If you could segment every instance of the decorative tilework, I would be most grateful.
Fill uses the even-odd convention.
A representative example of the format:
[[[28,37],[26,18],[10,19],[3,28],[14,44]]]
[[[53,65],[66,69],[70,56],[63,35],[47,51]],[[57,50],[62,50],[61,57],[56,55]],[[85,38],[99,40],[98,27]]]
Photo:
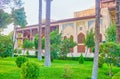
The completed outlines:
[[[69,27],[74,28],[74,24],[72,23],[66,23],[68,24],[63,24],[62,27],[63,31],[66,27]]]
[[[81,26],[85,26],[85,22],[83,21],[79,21],[81,22],[77,22],[76,25],[78,26],[83,25]]]
[[[96,20],[91,20],[89,21],[88,22],[88,29],[95,21]]]
[[[88,29],[94,22],[95,24],[95,20],[92,20],[88,21]],[[100,25],[102,25],[103,21],[103,19],[100,19]]]

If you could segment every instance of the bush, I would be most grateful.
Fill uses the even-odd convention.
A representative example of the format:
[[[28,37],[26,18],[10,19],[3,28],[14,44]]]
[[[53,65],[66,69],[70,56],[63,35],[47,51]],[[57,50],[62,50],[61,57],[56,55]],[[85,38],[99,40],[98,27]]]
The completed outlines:
[[[98,66],[100,68],[103,66],[104,62],[104,61],[103,57],[99,57]]]
[[[31,40],[27,39],[25,39],[23,43],[23,48],[26,49],[32,49],[34,45],[34,44]]]
[[[8,36],[2,35],[0,35],[0,56],[4,58],[10,56],[12,56],[13,51],[14,53],[13,47],[13,43],[12,39]]]
[[[37,64],[33,62],[27,62],[23,64],[22,67],[22,72],[21,73],[22,79],[38,79],[40,70],[38,64]]]
[[[71,79],[73,71],[72,73],[72,71],[70,67],[68,66],[70,65],[66,65],[64,69],[63,78],[67,79]]]
[[[15,61],[17,66],[20,68],[22,64],[26,62],[27,61],[29,60],[25,57],[21,56],[20,56],[18,57],[17,57],[16,61]]]
[[[14,50],[15,55],[13,56],[17,55],[16,56],[18,55],[19,57],[21,53],[22,55],[22,49],[14,49]]]
[[[14,53],[17,54],[17,49],[14,49]]]
[[[85,57],[84,60],[87,61],[93,61],[93,57]]]
[[[20,54],[22,54],[22,49],[18,49],[17,52],[19,57]]]
[[[81,54],[79,58],[79,64],[83,64],[84,62],[84,58],[82,54]]]
[[[120,79],[120,72],[119,72],[115,74],[112,78],[113,79]]]
[[[68,57],[65,59],[61,57],[57,58],[60,60],[69,60],[78,61],[79,59],[79,57]],[[85,57],[84,60],[87,61],[93,61],[93,57]]]
[[[26,54],[28,57],[29,55],[29,51],[27,49]]]

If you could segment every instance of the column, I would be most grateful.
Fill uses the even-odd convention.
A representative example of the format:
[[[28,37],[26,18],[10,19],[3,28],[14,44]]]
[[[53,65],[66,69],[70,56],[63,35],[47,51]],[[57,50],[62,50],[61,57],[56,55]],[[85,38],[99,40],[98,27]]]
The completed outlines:
[[[32,29],[30,29],[30,38],[31,42],[33,40],[32,37],[33,39]]]

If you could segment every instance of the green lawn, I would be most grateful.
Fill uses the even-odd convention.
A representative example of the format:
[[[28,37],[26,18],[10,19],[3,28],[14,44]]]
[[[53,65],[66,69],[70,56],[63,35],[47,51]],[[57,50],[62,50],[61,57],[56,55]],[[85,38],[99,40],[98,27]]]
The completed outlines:
[[[65,66],[69,66],[71,68],[72,74],[71,76],[73,77],[70,79],[90,79],[92,70],[92,66],[93,62],[87,61],[83,64],[80,64],[76,61],[64,60],[66,61],[60,60],[54,60],[54,62],[52,62],[52,66],[50,67],[44,67],[44,63],[43,61],[39,61],[35,58],[29,58],[29,61],[33,61],[39,64],[40,66],[40,79],[65,79],[61,76],[63,76]],[[0,79],[20,79],[21,69],[16,66],[15,59],[17,58],[0,58]],[[103,68],[99,68],[99,73],[98,77],[100,77],[97,79],[110,79],[112,78],[108,77],[108,68],[106,64],[104,64]],[[116,67],[115,68],[114,66],[113,71],[114,74],[118,72],[119,70],[120,72],[120,68]]]

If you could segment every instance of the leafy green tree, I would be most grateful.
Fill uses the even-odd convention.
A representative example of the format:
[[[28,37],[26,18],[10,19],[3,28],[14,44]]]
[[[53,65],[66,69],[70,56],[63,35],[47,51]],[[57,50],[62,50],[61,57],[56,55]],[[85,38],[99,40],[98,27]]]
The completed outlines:
[[[25,12],[24,11],[23,4],[22,0],[11,0],[9,4],[9,6],[11,10],[11,17],[13,22],[14,28],[13,38],[14,44],[14,49],[18,48],[17,47],[17,43],[16,34],[16,29],[18,26],[25,27],[27,23],[26,20]],[[14,54],[11,56],[14,57]]]
[[[14,25],[18,26],[18,25],[22,27],[25,27],[27,23],[26,21],[26,17],[23,6],[22,8],[13,10],[12,15],[13,20],[14,24]]]
[[[98,65],[99,68],[102,68],[104,63],[105,63],[105,59],[103,55],[104,54],[100,54],[99,56]]]
[[[115,3],[116,1],[116,21],[115,19],[116,23],[116,42],[119,43],[120,43],[120,17],[119,19],[120,13],[120,0],[116,0]]]
[[[12,10],[12,17],[14,25],[14,35],[13,33],[14,37],[13,35],[14,39],[13,38],[14,42],[14,49],[17,47],[19,47],[15,45],[17,45],[17,41],[18,41],[16,38],[16,30],[17,26],[25,27],[27,23],[26,20],[25,11],[24,13],[24,8],[22,8],[18,9]]]
[[[60,45],[60,56],[65,59],[66,58],[68,53],[69,53],[71,48],[75,47],[77,44],[78,43],[75,43],[71,38],[68,38],[64,39]]]
[[[26,49],[32,49],[34,45],[33,42],[27,39],[23,42],[23,48]]]
[[[112,24],[107,28],[106,33],[106,41],[111,42],[116,42],[116,25],[114,24]]]
[[[111,42],[106,42],[108,43],[104,43],[100,45],[100,54],[102,54],[102,57],[106,60],[104,61],[108,64],[109,70],[109,76],[112,76],[112,66],[117,64],[120,63],[119,59],[120,61],[120,45],[115,44],[117,43]]]
[[[51,60],[55,59],[56,57],[57,59],[60,51],[60,45],[62,41],[62,38],[61,33],[60,35],[58,30],[56,30],[50,33],[50,44],[51,42],[50,46],[51,52],[50,51],[51,55]]]
[[[50,38],[51,36],[50,41],[51,45],[50,46],[51,50],[50,54],[51,52],[51,60],[52,60],[58,57],[58,52],[60,52],[60,46],[62,39],[61,34],[59,34],[58,30],[54,30],[56,31],[52,31],[50,34]],[[38,35],[36,35],[34,41],[35,48],[37,51],[38,45]],[[45,37],[43,37],[42,40],[42,49],[45,49]]]
[[[8,26],[11,22],[10,15],[7,13],[3,11],[5,10],[0,9],[0,34],[1,32],[4,28],[7,28],[7,24]]]
[[[29,50],[27,49],[32,49],[34,45],[35,44],[31,41],[27,39],[23,42],[23,47],[24,51],[25,49]]]
[[[4,57],[11,56],[11,55],[13,51],[13,44],[12,39],[8,36],[6,36],[0,35],[0,56]],[[6,45],[6,43],[7,43],[7,44]]]
[[[85,56],[87,55],[89,49],[94,47],[95,44],[94,39],[94,33],[92,28],[91,30],[87,32],[84,44],[86,45],[87,49]]]
[[[70,51],[70,49],[77,45],[74,41],[73,43],[73,40],[69,38],[68,38],[64,40],[62,40],[61,32],[60,35],[58,31],[59,30],[54,30],[56,31],[52,31],[50,34],[51,39],[50,37],[50,44],[51,42],[50,46],[51,50],[50,54],[51,52],[51,58],[54,59],[58,57],[60,55],[61,56],[65,56],[65,58]],[[36,49],[38,48],[38,35],[36,35],[34,40],[34,44]],[[45,49],[45,39],[43,36],[42,41],[42,49]]]
[[[35,37],[34,41],[34,45],[36,50],[38,49],[38,34],[36,34]],[[42,49],[46,48],[45,47],[45,37],[42,37]]]

